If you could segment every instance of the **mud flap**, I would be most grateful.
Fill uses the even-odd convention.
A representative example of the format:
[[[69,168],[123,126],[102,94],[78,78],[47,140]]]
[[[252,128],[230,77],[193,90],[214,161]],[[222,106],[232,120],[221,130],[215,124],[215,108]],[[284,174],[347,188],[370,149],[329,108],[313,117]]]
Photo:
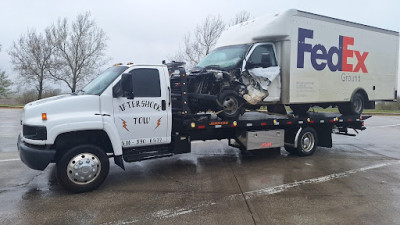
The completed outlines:
[[[331,148],[332,146],[332,128],[324,127],[316,127],[316,129],[318,136],[318,146],[322,147]]]
[[[122,168],[124,170],[125,170],[124,163],[122,155],[118,155],[120,156],[114,156],[114,160],[115,164]]]

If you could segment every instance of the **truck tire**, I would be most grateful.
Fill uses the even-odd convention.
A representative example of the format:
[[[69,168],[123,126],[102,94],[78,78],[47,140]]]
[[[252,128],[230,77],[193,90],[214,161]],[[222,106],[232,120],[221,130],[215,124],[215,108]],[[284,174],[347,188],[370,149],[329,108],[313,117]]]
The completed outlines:
[[[352,98],[350,103],[349,114],[354,115],[361,115],[364,109],[364,99],[362,95],[358,92],[352,97]]]
[[[358,92],[356,93],[355,93],[351,99],[352,100],[348,103],[341,104],[338,108],[340,113],[343,115],[361,115],[364,109],[364,99],[363,95]]]
[[[243,101],[242,99],[235,91],[231,90],[225,90],[218,96],[218,100],[220,104],[221,108],[221,112],[217,114],[217,116],[224,120],[233,120],[238,119],[239,116],[244,113]]]
[[[308,111],[310,109],[310,105],[306,104],[300,104],[296,105],[290,105],[290,107],[292,110],[294,115],[305,115]]]
[[[87,192],[95,189],[103,183],[109,172],[109,159],[105,152],[100,147],[93,145],[87,144],[85,145],[81,145],[74,147],[65,153],[56,164],[56,176],[59,183],[66,189],[75,193]]]
[[[316,150],[318,142],[318,138],[315,129],[310,127],[303,128],[299,135],[297,145],[297,151],[296,153],[300,156],[309,156],[313,154]]]

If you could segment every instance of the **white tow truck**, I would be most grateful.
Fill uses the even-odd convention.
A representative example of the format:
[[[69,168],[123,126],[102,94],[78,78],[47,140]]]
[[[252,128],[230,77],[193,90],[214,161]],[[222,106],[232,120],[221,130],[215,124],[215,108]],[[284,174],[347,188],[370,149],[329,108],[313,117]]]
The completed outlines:
[[[261,112],[247,112],[237,120],[221,120],[212,114],[191,112],[188,106],[187,87],[187,76],[183,67],[176,63],[164,65],[120,65],[111,67],[101,74],[78,93],[53,97],[29,103],[24,107],[22,119],[22,131],[18,141],[18,147],[21,160],[31,169],[44,170],[51,162],[56,164],[56,175],[60,185],[73,192],[83,192],[95,189],[105,180],[109,171],[109,158],[114,158],[114,162],[124,170],[124,163],[169,156],[191,151],[191,142],[197,140],[228,139],[231,146],[237,147],[244,151],[284,147],[288,152],[302,156],[312,155],[318,146],[332,147],[332,131],[347,134],[348,128],[360,130],[364,130],[364,120],[370,116],[343,116],[339,114],[315,113],[309,112],[303,116],[283,115],[272,115]],[[180,79],[170,79],[171,72]]]

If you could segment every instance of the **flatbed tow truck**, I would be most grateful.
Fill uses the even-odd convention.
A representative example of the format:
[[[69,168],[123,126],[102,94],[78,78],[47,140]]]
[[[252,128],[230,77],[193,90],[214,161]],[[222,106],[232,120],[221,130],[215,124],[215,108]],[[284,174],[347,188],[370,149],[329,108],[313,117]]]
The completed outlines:
[[[289,153],[304,156],[312,155],[318,146],[332,148],[332,133],[350,135],[347,129],[364,130],[364,121],[371,116],[343,116],[339,114],[309,112],[301,116],[272,114],[265,112],[246,112],[237,119],[221,120],[214,113],[192,114],[188,106],[186,74],[184,68],[174,65],[119,65],[110,68],[86,86],[81,93],[54,97],[30,103],[25,106],[22,118],[23,129],[18,141],[18,147],[22,161],[32,169],[44,170],[49,163],[56,163],[56,175],[60,184],[71,192],[86,192],[97,188],[107,177],[109,170],[109,158],[114,158],[114,162],[124,170],[124,163],[171,156],[175,154],[190,153],[192,140],[218,140],[227,139],[230,145],[245,152],[257,149],[267,149],[284,147]],[[171,70],[180,78],[170,80]]]
[[[310,112],[300,117],[285,116],[279,115],[272,115],[265,112],[247,112],[237,120],[231,121],[222,121],[216,118],[210,118],[194,122],[194,120],[182,120],[182,126],[178,129],[181,133],[185,133],[193,140],[203,140],[203,141],[215,139],[219,140],[224,139],[228,139],[231,147],[237,147],[241,150],[246,151],[256,149],[284,147],[288,152],[302,156],[307,156],[313,154],[316,146],[332,148],[332,133],[342,135],[355,136],[355,134],[348,133],[348,129],[359,130],[365,130],[364,121],[372,116],[343,116],[337,113],[324,113]],[[273,139],[279,141],[274,144]],[[284,138],[280,140],[281,134]],[[311,138],[315,139],[313,141],[309,140]],[[233,141],[237,142],[232,145]]]

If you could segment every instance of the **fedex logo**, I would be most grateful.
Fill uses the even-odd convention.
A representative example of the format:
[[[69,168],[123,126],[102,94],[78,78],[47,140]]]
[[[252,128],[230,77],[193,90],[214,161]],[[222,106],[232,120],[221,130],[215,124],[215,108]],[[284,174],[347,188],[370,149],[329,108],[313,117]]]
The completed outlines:
[[[297,64],[297,68],[304,68],[304,61],[305,53],[307,52],[311,53],[311,63],[314,69],[320,71],[326,68],[327,65],[332,72],[336,71],[359,72],[360,70],[364,73],[369,73],[365,65],[365,61],[368,55],[368,52],[362,52],[354,50],[350,50],[349,47],[354,45],[354,38],[352,37],[343,36],[339,35],[339,47],[332,46],[331,48],[327,49],[321,44],[317,44],[313,46],[306,43],[306,39],[313,39],[313,35],[314,31],[308,29],[298,28],[298,47]],[[353,57],[355,56],[358,62],[355,66],[348,63],[348,59]],[[333,61],[333,57],[336,53],[338,61],[337,59],[336,65]],[[321,60],[318,62],[317,60]]]

